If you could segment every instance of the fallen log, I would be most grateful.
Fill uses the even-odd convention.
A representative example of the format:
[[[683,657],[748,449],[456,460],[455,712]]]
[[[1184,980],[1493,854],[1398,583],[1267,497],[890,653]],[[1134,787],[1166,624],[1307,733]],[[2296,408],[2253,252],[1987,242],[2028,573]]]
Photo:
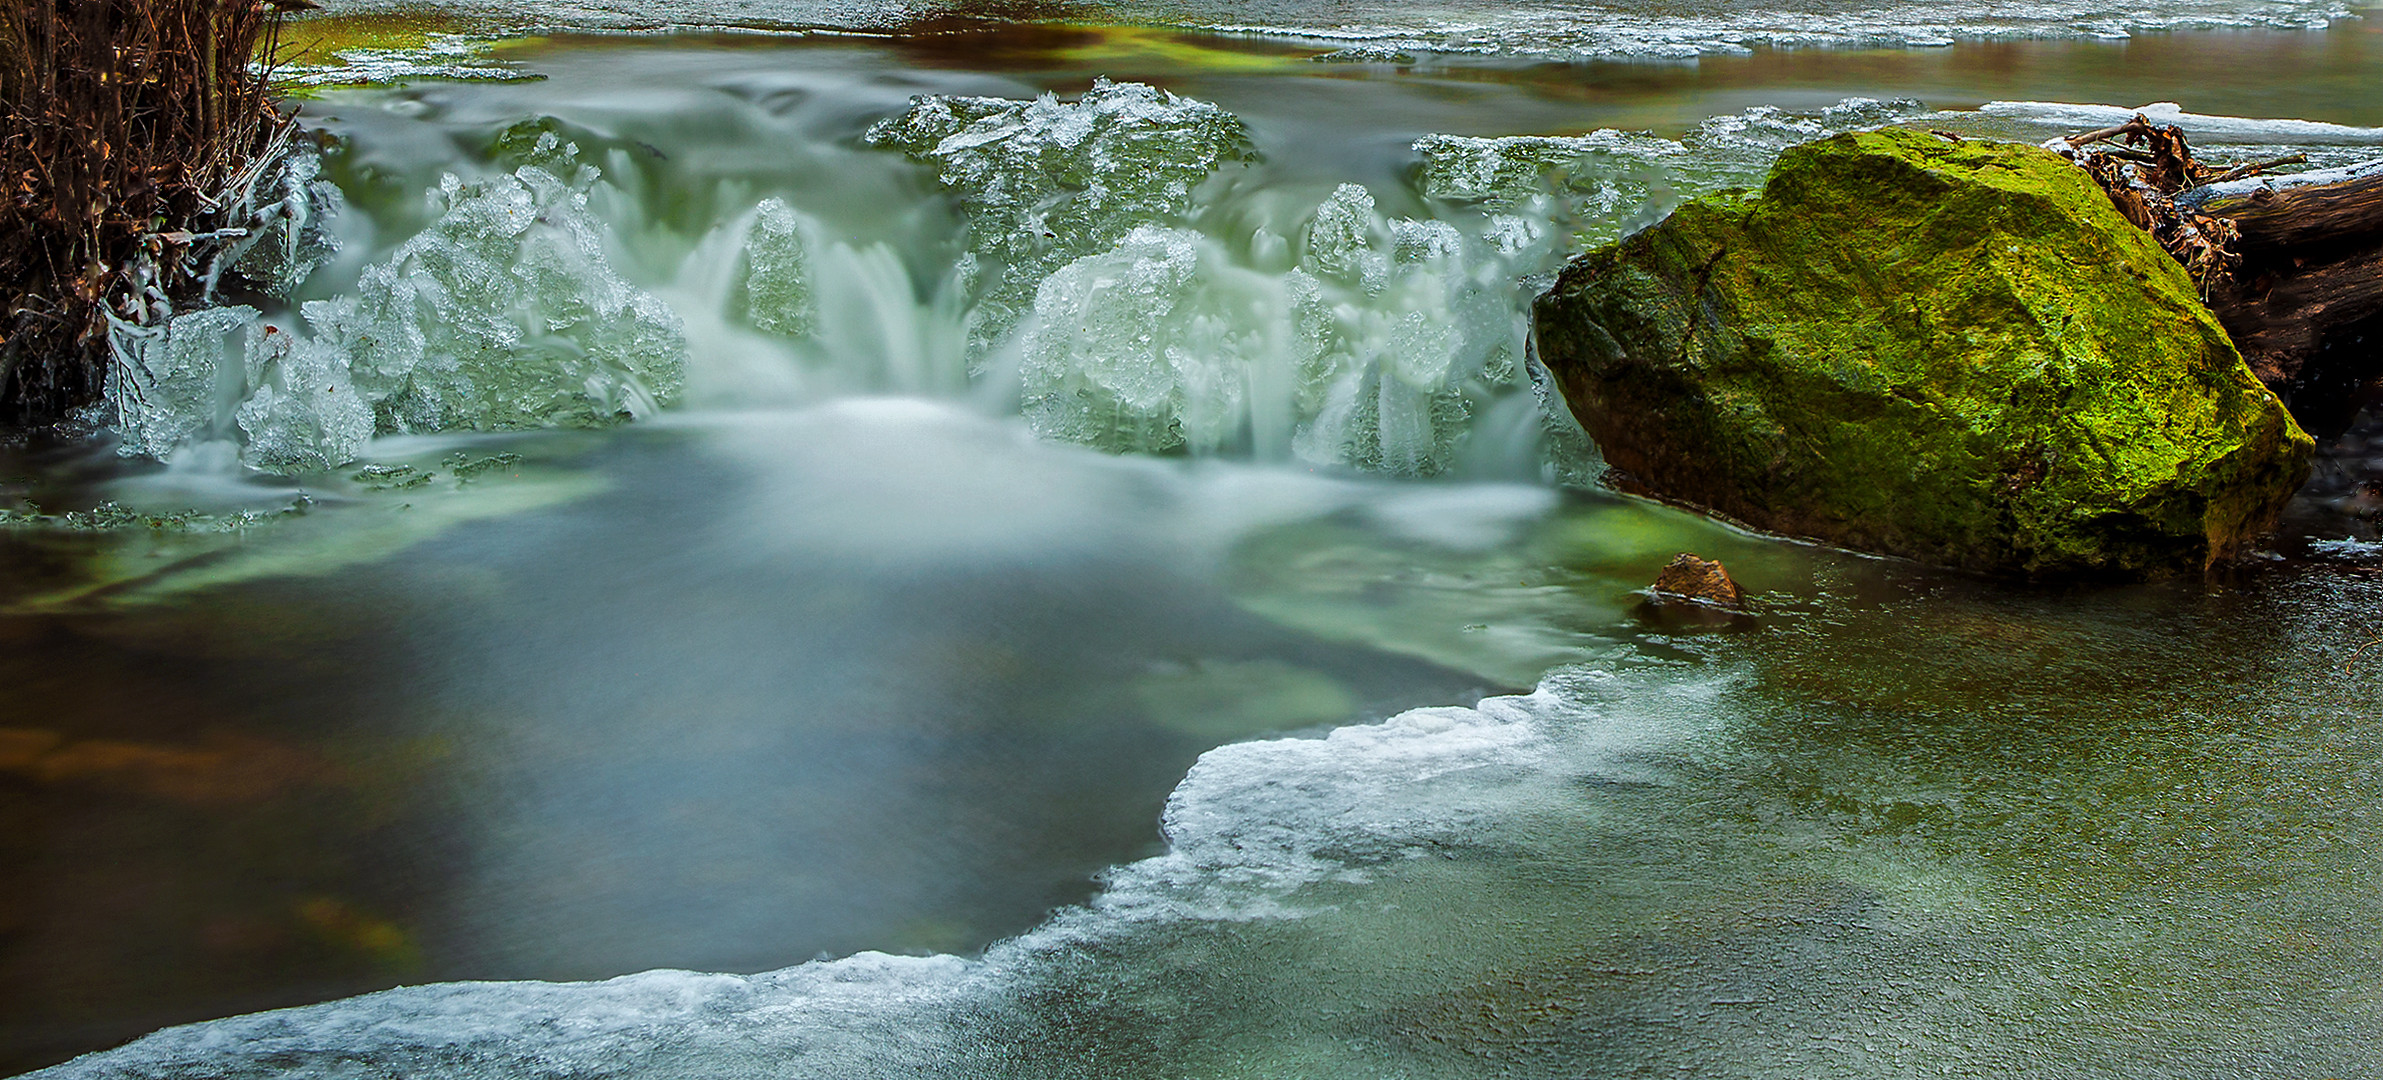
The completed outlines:
[[[2242,260],[2224,286],[2211,292],[2210,304],[2258,376],[2283,396],[2305,428],[2323,437],[2341,432],[2383,392],[2383,161],[2289,183],[2258,184],[2249,191],[2216,193],[2199,201],[2201,212],[2233,221]]]
[[[2383,159],[2347,167],[2280,176],[2219,181],[2178,194],[2179,207],[2235,221],[2247,253],[2258,251],[2283,252],[2293,248],[2373,239],[2383,235]]]
[[[2069,146],[2128,218],[2149,231],[2194,275],[2208,304],[2262,382],[2281,396],[2305,430],[2321,437],[2340,433],[2367,406],[2383,396],[2383,161],[2281,176],[2255,175],[2291,162],[2288,158],[2216,171],[2194,160],[2181,130],[2155,127],[2139,116],[2128,123],[2058,141]],[[2113,139],[2126,145],[2083,149]]]

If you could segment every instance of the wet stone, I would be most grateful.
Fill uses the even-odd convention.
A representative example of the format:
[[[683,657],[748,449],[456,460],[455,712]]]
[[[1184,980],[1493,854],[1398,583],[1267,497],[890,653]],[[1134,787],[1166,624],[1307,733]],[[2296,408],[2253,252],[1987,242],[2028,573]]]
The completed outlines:
[[[1736,625],[1746,620],[1744,592],[1719,560],[1706,559],[1692,553],[1682,552],[1660,571],[1639,611],[1642,618],[1665,627],[1716,627]]]
[[[1730,576],[1721,562],[1682,552],[1660,572],[1651,589],[1660,600],[1683,600],[1734,608],[1743,606],[1745,598],[1743,590]]]

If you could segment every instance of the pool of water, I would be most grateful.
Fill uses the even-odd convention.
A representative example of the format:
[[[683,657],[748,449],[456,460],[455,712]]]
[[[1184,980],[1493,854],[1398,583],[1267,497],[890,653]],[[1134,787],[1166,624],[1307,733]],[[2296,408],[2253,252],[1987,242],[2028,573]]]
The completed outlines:
[[[965,27],[874,38],[768,35],[552,36],[502,55],[542,79],[329,91],[306,114],[343,141],[324,162],[345,195],[341,252],[295,300],[347,297],[442,213],[440,175],[503,184],[506,130],[536,117],[598,175],[540,221],[592,221],[608,274],[671,310],[685,345],[681,399],[614,428],[384,436],[339,470],[257,473],[230,423],[157,464],[46,436],[0,447],[0,686],[0,1073],[43,1067],[171,1025],[311,1005],[169,1031],[55,1075],[1607,1076],[2383,1076],[2383,736],[2383,545],[2351,496],[2374,471],[2365,434],[2340,439],[2270,556],[2222,580],[2054,589],[1989,582],[1747,534],[1593,487],[1594,452],[1533,387],[1516,306],[1559,259],[1708,187],[1754,180],[1777,147],[1839,127],[1894,121],[2039,140],[2117,107],[2176,101],[2213,148],[2304,147],[2323,161],[2383,155],[2383,34],[2350,19],[2331,27],[1709,52],[1692,61],[1479,51],[1317,64],[1344,41],[1151,25]],[[1009,167],[871,140],[920,96],[1053,101],[1049,132],[1086,119],[1064,102],[1140,84],[1182,96],[1148,127],[1188,140],[1231,118],[1245,141],[1173,193],[1130,183],[1174,165],[1120,127],[1120,168],[1017,201],[961,174]],[[1666,621],[1638,593],[1679,550],[1720,557],[1756,596],[1754,616],[1720,628]],[[777,199],[801,242],[804,332],[773,332],[751,281]],[[1201,341],[1232,365],[1177,364],[1156,392],[1101,364],[1142,322],[1183,355]],[[1091,189],[1144,198],[1142,218],[1076,212]],[[259,319],[330,338],[290,303],[263,298]]]

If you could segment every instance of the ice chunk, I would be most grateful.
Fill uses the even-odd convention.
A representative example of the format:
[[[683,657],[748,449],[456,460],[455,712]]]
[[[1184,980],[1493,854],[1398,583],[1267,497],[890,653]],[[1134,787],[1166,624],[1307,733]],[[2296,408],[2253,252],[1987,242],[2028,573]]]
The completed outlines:
[[[1351,186],[1327,202],[1308,261],[1335,281],[1297,267],[1276,275],[1235,263],[1223,245],[1192,230],[1145,226],[1106,252],[1076,260],[1044,281],[1023,346],[1022,385],[1026,415],[1039,434],[1114,450],[1213,452],[1228,449],[1406,474],[1433,475],[1450,467],[1472,411],[1467,392],[1494,392],[1483,380],[1511,380],[1514,364],[1491,362],[1519,346],[1519,318],[1495,283],[1497,269],[1468,266],[1460,233],[1441,222],[1378,221],[1361,189]]]
[[[1880,100],[1855,97],[1810,114],[1763,106],[1707,119],[1680,141],[1609,129],[1578,136],[1467,137],[1430,134],[1412,144],[1421,161],[1419,183],[1425,197],[1486,211],[1484,236],[1495,250],[1518,259],[1525,269],[1562,254],[1550,245],[1566,236],[1582,247],[1610,242],[1655,222],[1686,198],[1732,186],[1760,186],[1777,154],[1788,146],[1843,131],[1879,127],[1926,114],[1925,106],[1911,99]]]
[[[249,353],[258,348],[259,312],[246,306],[225,306],[184,313],[152,329],[118,325],[110,336],[115,355],[108,379],[108,396],[117,413],[122,453],[164,459],[177,447],[218,434],[243,392]]]
[[[1388,283],[1389,258],[1382,249],[1386,226],[1377,215],[1373,195],[1360,185],[1343,184],[1315,210],[1306,234],[1306,250],[1301,265],[1317,276],[1360,288],[1367,293],[1379,293]]]
[[[320,178],[321,151],[303,142],[275,164],[268,186],[275,197],[260,213],[268,222],[232,264],[233,272],[267,295],[290,299],[315,271],[330,262],[339,250],[338,238],[327,227],[345,208],[345,200],[336,186]]]
[[[1288,450],[1291,429],[1335,371],[1327,358],[1334,322],[1315,279],[1300,271],[1271,275],[1233,265],[1219,244],[1192,230],[1145,226],[1128,234],[1107,252],[1078,259],[1052,274],[1036,293],[1034,325],[1025,338],[1023,381],[1027,417],[1040,434],[1115,450],[1217,450],[1248,438],[1261,446]]]
[[[1608,242],[1656,220],[1673,207],[1692,184],[1683,174],[1688,151],[1678,143],[1644,134],[1606,130],[1579,137],[1472,138],[1431,134],[1413,144],[1422,161],[1419,179],[1426,197],[1486,210],[1483,234],[1493,248],[1529,271],[1562,256],[1558,243],[1567,238],[1582,246]]]
[[[1662,175],[1660,167],[1684,156],[1682,144],[1643,133],[1629,133],[1607,129],[1576,137],[1529,136],[1493,138],[1428,135],[1412,144],[1421,159],[1420,183],[1426,197],[1453,202],[1484,204],[1493,208],[1509,208],[1526,203],[1534,197],[1567,193],[1593,196],[1613,190],[1612,202],[1627,196],[1616,186],[1629,180]]]
[[[1413,53],[1393,45],[1374,43],[1366,43],[1347,47],[1309,57],[1312,62],[1329,63],[1414,65],[1419,61]]]
[[[323,342],[346,356],[354,386],[374,403],[379,430],[401,432],[598,425],[650,412],[674,399],[682,385],[686,346],[680,320],[660,300],[628,284],[612,269],[604,250],[605,227],[586,208],[595,170],[581,165],[568,181],[537,165],[524,165],[509,176],[468,183],[450,175],[441,183],[446,210],[436,222],[400,247],[389,261],[365,269],[354,294],[306,305],[305,317]]]
[[[782,200],[770,197],[759,204],[746,237],[744,297],[748,319],[755,328],[783,337],[804,338],[815,332],[816,325],[801,223],[794,211]]]
[[[1462,236],[1454,226],[1442,221],[1405,219],[1390,221],[1393,257],[1396,262],[1408,264],[1421,263],[1436,264],[1459,258],[1462,248]]]
[[[271,472],[307,472],[332,469],[357,457],[374,432],[374,411],[354,387],[344,358],[323,343],[301,339],[268,325],[261,336],[253,358],[263,360],[251,381],[255,388],[249,399],[236,410],[236,421],[246,440],[241,460],[252,467]]]
[[[1075,103],[1047,94],[1033,101],[926,95],[913,100],[910,110],[871,127],[866,139],[937,167],[940,182],[958,194],[969,221],[971,252],[989,275],[973,344],[979,351],[1007,331],[1031,304],[1044,278],[1076,259],[1101,252],[1141,225],[1181,223],[1193,209],[1193,191],[1224,165],[1255,156],[1241,120],[1216,106],[1136,83],[1111,83],[1103,77]]]

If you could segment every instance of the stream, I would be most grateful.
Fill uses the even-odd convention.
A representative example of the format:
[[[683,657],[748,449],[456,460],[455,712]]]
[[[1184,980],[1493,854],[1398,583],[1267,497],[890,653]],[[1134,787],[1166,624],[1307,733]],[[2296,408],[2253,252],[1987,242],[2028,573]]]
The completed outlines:
[[[2210,581],[2020,586],[1756,535],[1596,486],[1599,458],[1529,356],[1527,300],[1571,254],[1630,233],[1697,193],[1757,184],[1782,147],[1888,123],[2031,143],[2148,110],[2216,160],[2306,152],[2314,168],[2383,157],[2383,18],[2301,1],[1677,10],[1655,5],[1114,4],[999,10],[543,0],[295,23],[293,38],[415,20],[441,32],[307,60],[320,219],[236,306],[203,313],[115,417],[0,443],[0,1072],[63,1080],[129,1077],[1900,1077],[2383,1078],[2383,536],[2355,485],[2383,476],[2383,422],[2333,436],[2270,550]],[[1682,550],[1725,560],[1755,613],[1722,628],[1668,620],[1641,604],[1654,573]]]

